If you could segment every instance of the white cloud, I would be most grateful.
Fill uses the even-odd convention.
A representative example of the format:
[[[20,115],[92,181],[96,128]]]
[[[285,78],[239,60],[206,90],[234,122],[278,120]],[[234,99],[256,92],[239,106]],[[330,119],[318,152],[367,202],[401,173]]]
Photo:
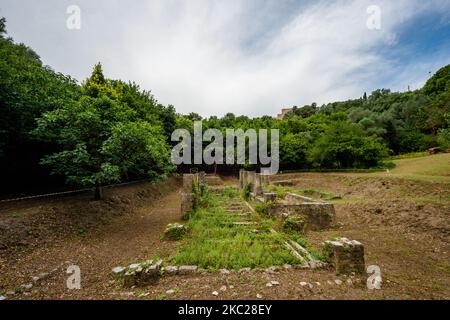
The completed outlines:
[[[421,10],[442,9],[442,2],[433,1],[422,4],[419,0],[381,1],[308,1],[301,5],[294,1],[212,1],[208,0],[101,1],[76,1],[82,11],[82,30],[77,33],[64,29],[65,7],[72,1],[63,1],[56,6],[54,2],[44,1],[21,14],[23,19],[32,14],[35,25],[26,29],[20,19],[11,22],[12,35],[29,44],[38,51],[46,62],[59,71],[71,74],[80,79],[87,77],[94,62],[102,61],[108,77],[132,80],[151,90],[162,103],[175,105],[179,112],[186,113],[193,111],[205,115],[221,115],[228,112],[253,116],[268,114],[274,115],[284,106],[308,104],[314,101],[320,103],[360,96],[364,91],[370,91],[378,80],[380,73],[386,73],[394,67],[391,62],[381,55],[378,49],[396,45],[396,30]],[[366,27],[367,7],[374,4],[380,6],[382,12],[381,31],[370,30]],[[407,77],[402,71],[399,80],[421,82],[414,73]],[[21,6],[9,1],[5,15],[17,11]]]

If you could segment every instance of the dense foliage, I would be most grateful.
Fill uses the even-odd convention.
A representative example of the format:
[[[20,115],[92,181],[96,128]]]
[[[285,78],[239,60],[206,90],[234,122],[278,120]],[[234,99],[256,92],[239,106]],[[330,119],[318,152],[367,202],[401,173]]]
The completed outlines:
[[[227,128],[244,129],[279,129],[281,169],[338,168],[365,168],[381,166],[385,156],[425,150],[432,147],[450,148],[450,65],[443,68],[430,78],[421,90],[400,93],[382,89],[357,99],[318,106],[314,104],[295,108],[282,120],[267,116],[256,118],[227,114],[221,118],[214,116],[204,119],[198,114],[178,115],[173,106],[162,106],[149,92],[141,90],[136,84],[106,78],[99,63],[95,66],[92,75],[81,84],[70,77],[56,72],[43,64],[35,52],[23,44],[18,44],[6,36],[6,21],[2,18],[0,22],[0,164],[3,169],[3,183],[9,185],[14,181],[25,181],[48,178],[50,171],[78,185],[99,186],[112,181],[123,181],[147,177],[156,179],[171,172],[174,168],[170,160],[171,134],[175,128],[185,128],[192,132],[194,121],[203,120],[203,130],[210,128],[220,129],[224,133]]]

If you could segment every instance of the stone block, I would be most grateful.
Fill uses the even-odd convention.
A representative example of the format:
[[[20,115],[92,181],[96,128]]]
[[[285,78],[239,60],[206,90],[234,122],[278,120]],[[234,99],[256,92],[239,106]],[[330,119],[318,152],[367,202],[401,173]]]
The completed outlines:
[[[277,197],[276,193],[264,193],[263,196],[264,202],[272,202],[276,201]]]
[[[365,274],[365,267],[364,248],[363,244],[355,240],[350,240],[346,238],[340,238],[333,241],[326,241],[323,245],[326,253],[328,257],[334,266],[337,274],[352,274],[350,273]]]
[[[178,269],[178,274],[183,275],[189,275],[194,274],[198,271],[198,267],[196,266],[180,266]]]
[[[177,223],[172,223],[174,224],[168,224],[164,232],[164,238],[170,240],[181,240],[187,232],[188,231],[187,227],[181,224]]]

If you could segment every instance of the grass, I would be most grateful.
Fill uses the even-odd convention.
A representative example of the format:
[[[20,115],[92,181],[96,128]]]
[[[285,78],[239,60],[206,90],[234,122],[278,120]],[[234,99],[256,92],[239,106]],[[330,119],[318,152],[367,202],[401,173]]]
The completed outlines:
[[[184,240],[174,256],[170,258],[171,263],[178,265],[195,265],[213,271],[222,268],[232,269],[264,267],[287,264],[296,264],[300,262],[285,248],[284,243],[290,236],[283,233],[271,233],[270,229],[274,227],[275,221],[257,214],[252,217],[252,221],[256,221],[258,225],[242,226],[233,224],[243,219],[227,212],[225,208],[232,203],[242,202],[236,192],[227,191],[220,194],[210,194],[207,205],[198,209],[191,217],[187,224],[191,231],[189,237]],[[259,233],[251,232],[255,229],[259,229]]]
[[[335,194],[331,192],[314,189],[301,189],[294,187],[269,185],[265,187],[267,192],[273,192],[277,194],[277,198],[284,198],[288,192],[294,193],[300,195],[316,199],[329,200],[337,200]]]
[[[430,155],[419,157],[411,157],[395,160],[396,167],[388,172],[380,173],[374,173],[369,175],[376,176],[402,178],[414,180],[437,182],[450,182],[450,154],[439,154],[435,155]]]

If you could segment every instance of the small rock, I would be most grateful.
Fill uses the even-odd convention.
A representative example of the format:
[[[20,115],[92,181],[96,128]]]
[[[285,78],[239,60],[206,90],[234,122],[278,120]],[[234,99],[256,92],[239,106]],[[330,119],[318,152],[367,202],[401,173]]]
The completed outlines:
[[[266,284],[266,287],[272,287],[273,285],[273,284],[269,282],[269,283]]]
[[[112,271],[113,274],[118,275],[122,274],[126,269],[123,267],[120,266],[113,268]]]
[[[1,301],[8,299],[4,296],[0,296],[0,301]]]
[[[307,286],[309,284],[305,282],[300,282],[300,284],[303,288],[303,286]]]
[[[263,298],[261,294],[258,294],[256,295],[257,299],[262,299]]]
[[[220,294],[216,291],[215,291],[213,292],[212,293],[213,296],[217,296]]]
[[[34,283],[36,283],[40,281],[40,278],[36,276],[32,277],[33,284]]]
[[[329,280],[327,280],[327,282],[329,285],[333,285],[333,282]]]
[[[292,265],[286,264],[282,266],[284,267],[283,268],[287,270],[289,270],[293,268]]]
[[[232,285],[229,286],[230,289],[234,289],[234,286]]]
[[[337,279],[334,281],[337,285],[342,285],[343,283],[341,280]]]
[[[13,296],[17,293],[14,291],[9,291],[5,293],[7,294],[5,295],[9,296]]]
[[[176,275],[178,272],[178,267],[176,266],[168,266],[164,268],[164,271],[169,275]]]
[[[277,281],[271,281],[271,284],[277,286],[281,284]]]
[[[222,274],[230,274],[230,271],[226,269],[221,269],[218,271]]]
[[[239,270],[239,273],[244,273],[252,271],[251,270],[251,268],[243,268]]]
[[[351,279],[347,279],[347,284],[349,285],[353,285],[353,281]]]
[[[150,295],[150,294],[148,291],[147,293],[143,293],[138,296],[140,297],[146,297]]]
[[[321,286],[321,283],[319,282],[315,282],[315,284],[318,284],[316,285]]]
[[[169,290],[168,291],[167,289],[166,294],[171,295],[175,293],[175,290],[171,289]]]
[[[275,273],[278,271],[278,267],[274,266],[273,266],[271,267],[270,267],[266,269],[266,273],[274,274]]]
[[[195,274],[197,272],[198,268],[197,266],[180,266],[178,269],[178,274],[183,275]]]
[[[26,291],[31,290],[33,288],[33,284],[32,283],[26,284],[25,284],[20,287]]]
[[[227,289],[227,287],[225,285],[221,287],[220,290],[221,291],[226,291]]]
[[[128,269],[131,270],[135,270],[140,267],[140,264],[136,263],[134,264],[132,264],[128,266]]]
[[[43,280],[47,278],[48,278],[49,274],[50,273],[41,273],[37,276],[42,280]]]

